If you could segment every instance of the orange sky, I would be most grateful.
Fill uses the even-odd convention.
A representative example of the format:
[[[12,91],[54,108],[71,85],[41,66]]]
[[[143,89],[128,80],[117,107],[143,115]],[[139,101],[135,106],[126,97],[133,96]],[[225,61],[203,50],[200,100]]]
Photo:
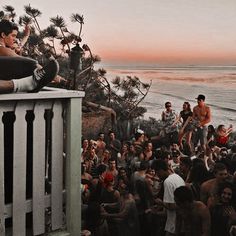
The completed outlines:
[[[70,22],[70,14],[75,13],[83,15],[85,23],[83,27],[82,42],[89,45],[93,53],[99,55],[105,63],[114,62],[149,62],[159,64],[210,64],[229,65],[236,64],[236,19],[235,14],[236,4],[236,0],[136,0],[121,0],[117,1],[105,0],[88,0],[84,1],[80,0],[70,0],[70,4],[66,4],[63,0],[54,0],[48,1],[34,0],[1,0],[2,6],[7,5],[13,5],[19,14],[23,14],[23,6],[30,3],[32,7],[38,8],[43,14],[40,18],[40,23],[45,27],[50,24],[49,18],[58,15],[62,16],[66,20],[68,28],[74,32],[78,32],[79,26]]]

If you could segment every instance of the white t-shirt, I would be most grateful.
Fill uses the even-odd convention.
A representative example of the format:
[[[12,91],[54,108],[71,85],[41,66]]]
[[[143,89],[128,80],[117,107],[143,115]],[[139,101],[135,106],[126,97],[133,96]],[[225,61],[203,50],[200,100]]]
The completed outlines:
[[[184,180],[178,175],[174,173],[173,173],[166,178],[164,182],[164,193],[163,202],[166,203],[175,203],[174,198],[174,193],[175,189],[181,186],[184,186],[185,184]],[[175,227],[176,215],[176,211],[174,210],[168,210],[167,208],[167,218],[165,227],[165,231],[172,233],[175,233]]]

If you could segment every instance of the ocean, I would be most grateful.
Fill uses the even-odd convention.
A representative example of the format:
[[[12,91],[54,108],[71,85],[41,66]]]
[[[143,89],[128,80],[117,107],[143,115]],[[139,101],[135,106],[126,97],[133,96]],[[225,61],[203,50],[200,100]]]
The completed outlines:
[[[204,94],[206,97],[206,103],[211,107],[212,117],[212,123],[215,127],[220,124],[230,125],[231,124],[236,128],[236,66],[195,66],[173,67],[137,66],[139,67],[123,66],[107,66],[102,67],[108,72],[106,76],[110,81],[117,76],[124,78],[127,76],[136,76],[143,82],[148,83],[152,80],[152,84],[148,94],[141,104],[148,109],[143,118],[146,119],[152,117],[156,119],[160,119],[162,111],[164,110],[164,103],[168,101],[172,102],[173,109],[178,113],[181,111],[183,102],[187,101],[190,102],[192,108],[197,105],[195,97],[196,98],[198,94]]]

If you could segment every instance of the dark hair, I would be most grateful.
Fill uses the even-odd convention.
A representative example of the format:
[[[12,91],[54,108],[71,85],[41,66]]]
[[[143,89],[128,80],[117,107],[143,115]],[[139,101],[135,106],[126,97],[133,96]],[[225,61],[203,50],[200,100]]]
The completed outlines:
[[[177,188],[176,188],[174,192],[174,195],[177,200],[178,198],[178,201],[183,202],[181,203],[186,202],[193,202],[193,197],[191,189],[185,186],[181,186]]]
[[[115,158],[111,158],[107,161],[110,162],[116,161]]]
[[[106,171],[107,167],[106,165],[102,164],[101,164],[97,166],[96,171],[98,175],[100,175]]]
[[[167,165],[166,161],[158,159],[159,160],[154,160],[151,166],[151,168],[155,170],[155,171],[159,171],[162,170],[167,171],[168,169],[168,163]]]
[[[171,102],[166,102],[165,104],[165,108],[166,108],[170,105],[171,107]]]
[[[215,164],[214,169],[214,170],[215,175],[218,171],[227,170],[227,168],[225,164],[221,163],[219,163],[219,162]]]
[[[192,165],[192,161],[189,157],[181,156],[180,158],[180,162],[189,167],[193,166]]]
[[[135,137],[135,141],[136,140],[142,136],[144,134],[136,132],[134,136]]]
[[[215,129],[213,125],[208,125],[208,131],[210,128],[210,132],[213,132],[214,134],[215,130]]]
[[[2,37],[2,33],[6,34],[4,35],[10,35],[8,34],[12,33],[13,30],[17,30],[18,32],[18,28],[17,25],[16,25],[13,23],[7,20],[1,20],[0,25],[0,37]]]
[[[191,182],[201,184],[205,181],[209,179],[209,174],[204,162],[202,159],[197,158],[192,161],[192,167],[190,171],[190,178]]]
[[[223,182],[225,183],[221,183],[219,186],[218,191],[217,193],[219,197],[220,197],[223,192],[225,188],[228,188],[232,190],[232,197],[230,201],[232,203],[233,200],[235,205],[235,198],[234,200],[235,196],[235,188],[233,184],[229,182]]]
[[[140,170],[147,170],[149,167],[149,162],[144,160],[143,159],[140,163],[139,171]]]
[[[108,135],[112,134],[111,133],[115,134],[116,133],[112,130],[109,130]]]
[[[191,106],[189,102],[184,102],[185,105],[187,105],[187,110],[190,111],[191,111]]]

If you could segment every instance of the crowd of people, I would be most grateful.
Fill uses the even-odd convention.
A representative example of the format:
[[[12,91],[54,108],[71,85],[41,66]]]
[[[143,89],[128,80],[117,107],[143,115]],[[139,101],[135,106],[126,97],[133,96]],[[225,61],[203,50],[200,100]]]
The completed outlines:
[[[82,235],[105,236],[133,236],[160,236],[165,235],[169,236],[176,235],[185,236],[190,235],[195,236],[223,236],[236,235],[236,198],[234,197],[236,184],[236,139],[234,135],[232,126],[226,128],[223,124],[216,127],[211,126],[211,109],[205,102],[205,96],[200,94],[197,98],[197,104],[192,110],[188,102],[184,102],[183,109],[178,115],[171,107],[171,102],[166,102],[161,118],[163,122],[163,128],[157,136],[151,137],[140,128],[136,130],[133,137],[129,140],[118,139],[115,132],[111,131],[107,134],[100,132],[95,140],[82,139],[82,147],[81,166],[82,172],[81,180],[82,202]]]

